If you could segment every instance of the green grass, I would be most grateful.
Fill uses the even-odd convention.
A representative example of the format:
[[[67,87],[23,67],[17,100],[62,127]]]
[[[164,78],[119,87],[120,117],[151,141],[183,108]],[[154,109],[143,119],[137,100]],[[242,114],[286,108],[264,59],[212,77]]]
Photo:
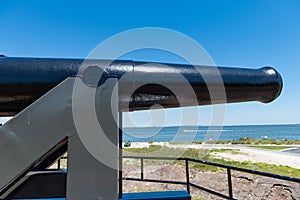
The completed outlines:
[[[234,154],[240,154],[239,150],[233,149],[186,149],[172,148],[161,146],[156,145],[152,145],[148,148],[133,148],[127,149],[123,153],[123,155],[158,156],[174,157],[175,156],[180,155],[180,157],[186,157],[198,159],[222,164],[227,165],[250,169],[259,171],[272,173],[287,176],[293,177],[300,178],[300,170],[296,169],[286,166],[279,166],[271,164],[261,163],[254,163],[249,161],[241,162],[227,160],[213,157],[213,152],[226,152]],[[189,167],[194,168],[201,170],[216,171],[222,170],[226,170],[223,168],[215,167],[207,165],[190,162]],[[185,165],[184,161],[177,161],[151,160],[145,160],[145,165],[156,164],[166,164],[173,163],[181,165]],[[125,165],[135,164],[136,166],[140,162],[126,162]]]
[[[263,149],[272,150],[281,150],[286,149],[291,147],[289,146],[275,146],[271,145],[273,146],[248,146],[250,147]]]
[[[214,148],[210,150],[210,154],[211,153],[217,152],[216,153],[220,152],[224,152],[234,154],[245,154],[241,152],[240,149],[228,149],[224,148],[226,149]]]

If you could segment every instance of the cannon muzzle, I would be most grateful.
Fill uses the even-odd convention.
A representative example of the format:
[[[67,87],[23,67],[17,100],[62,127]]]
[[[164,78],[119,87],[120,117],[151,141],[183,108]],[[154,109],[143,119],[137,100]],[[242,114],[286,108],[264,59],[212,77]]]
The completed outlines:
[[[60,59],[44,58],[24,58],[0,57],[0,116],[11,116],[16,114],[68,77],[80,77],[89,84],[89,76],[96,77],[92,70],[87,70],[91,67],[99,67],[104,70],[101,73],[101,77],[97,78],[98,85],[102,83],[109,78],[119,78],[119,105],[121,111],[146,110],[157,103],[166,108],[226,103],[253,101],[259,101],[265,103],[270,102],[277,98],[280,94],[282,89],[282,79],[279,73],[274,69],[270,67],[265,67],[258,69],[232,68],[224,67],[195,66],[180,64],[154,63],[127,61],[118,60],[114,61],[106,60]]]

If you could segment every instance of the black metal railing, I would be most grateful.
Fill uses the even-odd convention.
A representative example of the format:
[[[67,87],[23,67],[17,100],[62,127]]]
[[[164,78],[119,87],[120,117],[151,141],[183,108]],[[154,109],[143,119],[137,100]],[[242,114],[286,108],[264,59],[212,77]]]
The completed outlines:
[[[57,161],[57,169],[60,170],[61,168],[61,160],[66,160],[69,158],[67,156],[64,156],[60,157]]]
[[[140,159],[140,178],[127,177],[123,177],[119,182],[120,186],[122,186],[122,180],[139,181],[159,183],[164,183],[182,185],[186,185],[187,192],[190,193],[190,187],[196,188],[216,196],[226,199],[235,199],[233,195],[233,191],[232,176],[231,172],[232,170],[266,177],[273,178],[281,180],[295,182],[300,184],[300,179],[286,176],[283,176],[275,174],[248,169],[216,163],[191,158],[179,157],[158,157],[136,156],[123,156],[123,158],[130,159]],[[213,166],[221,168],[226,169],[227,173],[228,190],[228,194],[224,194],[191,182],[189,178],[190,177],[189,172],[190,172],[189,165],[190,162],[206,165]],[[145,178],[144,173],[144,164],[145,160],[161,160],[184,161],[186,176],[186,181],[162,180]],[[61,169],[61,160],[69,158],[65,156],[59,159],[57,163],[57,169]],[[122,196],[122,190],[120,187],[119,195]]]
[[[292,182],[300,183],[300,178],[295,178],[264,172],[237,167],[233,166],[225,165],[217,163],[209,162],[203,160],[199,160],[191,158],[180,157],[176,158],[172,157],[156,157],[134,156],[123,156],[123,158],[132,159],[140,159],[141,164],[140,165],[141,167],[140,178],[124,177],[123,176],[123,180],[138,181],[152,182],[186,185],[188,193],[190,193],[190,187],[196,188],[209,193],[225,199],[234,199],[233,194],[232,176],[231,173],[232,170],[263,176]],[[227,170],[228,193],[229,194],[224,194],[210,189],[196,184],[191,182],[189,178],[189,163],[191,162],[201,164],[223,168]],[[159,180],[155,179],[148,179],[144,177],[144,160],[172,160],[185,161],[186,181]]]

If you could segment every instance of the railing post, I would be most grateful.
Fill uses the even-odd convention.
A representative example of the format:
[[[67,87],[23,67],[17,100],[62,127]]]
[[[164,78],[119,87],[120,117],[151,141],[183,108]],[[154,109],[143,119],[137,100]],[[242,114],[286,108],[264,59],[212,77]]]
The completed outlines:
[[[122,171],[123,165],[122,160],[123,162],[122,145],[123,139],[122,122],[122,112],[119,112],[119,196],[118,194],[120,200],[121,198],[122,200],[123,188],[123,176]]]
[[[141,180],[145,179],[144,178],[144,165],[143,167],[144,163],[144,159],[142,157],[141,160]]]
[[[61,158],[59,158],[57,164],[57,169],[60,170],[61,162],[60,163]]]
[[[231,174],[231,170],[228,166],[227,171],[228,185],[229,193],[229,197],[233,199],[232,183]]]
[[[190,188],[189,173],[189,160],[187,159],[185,159],[186,171],[186,180],[187,184],[186,182],[187,186],[187,190],[190,195]]]

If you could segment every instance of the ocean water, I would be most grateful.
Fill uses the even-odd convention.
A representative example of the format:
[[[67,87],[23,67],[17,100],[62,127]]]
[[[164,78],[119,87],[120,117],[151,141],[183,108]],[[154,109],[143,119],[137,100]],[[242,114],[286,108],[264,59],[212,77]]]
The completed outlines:
[[[196,141],[219,140],[238,140],[245,137],[258,139],[262,139],[264,138],[280,140],[282,139],[289,140],[300,140],[300,124],[292,124],[288,125],[264,125],[230,126],[219,127],[219,126],[212,127],[202,126],[183,126],[161,127],[145,127],[123,128],[123,141],[142,142],[147,142],[151,141],[158,142],[185,142]]]

